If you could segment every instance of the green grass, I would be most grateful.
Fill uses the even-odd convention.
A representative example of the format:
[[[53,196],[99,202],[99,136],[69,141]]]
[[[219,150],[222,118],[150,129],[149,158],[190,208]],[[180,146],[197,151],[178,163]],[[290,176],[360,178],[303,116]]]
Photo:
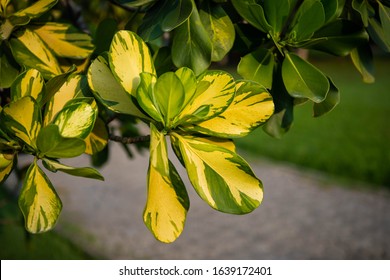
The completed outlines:
[[[319,118],[312,118],[312,104],[308,103],[295,108],[293,125],[289,132],[281,139],[275,139],[265,134],[261,128],[255,131],[248,137],[236,140],[238,147],[254,155],[259,155],[278,160],[290,162],[307,167],[324,171],[342,177],[366,181],[375,184],[390,187],[390,60],[383,57],[376,59],[376,82],[372,84],[364,84],[349,59],[318,59],[312,62],[331,77],[341,92],[341,102],[333,111]]]
[[[26,232],[23,226],[23,222],[22,215],[17,205],[17,202],[6,193],[3,185],[0,185],[0,259],[5,260],[5,259],[12,260],[16,259],[21,260],[39,259],[56,260],[68,260],[91,259],[91,256],[90,256],[64,238],[52,231],[47,233],[33,235]]]

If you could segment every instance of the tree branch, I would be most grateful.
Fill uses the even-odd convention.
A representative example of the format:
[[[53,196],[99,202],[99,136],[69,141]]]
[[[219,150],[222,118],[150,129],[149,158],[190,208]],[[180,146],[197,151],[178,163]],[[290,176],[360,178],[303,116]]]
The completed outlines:
[[[110,135],[109,138],[110,140],[115,142],[119,142],[123,144],[131,144],[143,142],[149,142],[150,140],[150,135],[141,136],[131,137],[125,137],[113,135]]]

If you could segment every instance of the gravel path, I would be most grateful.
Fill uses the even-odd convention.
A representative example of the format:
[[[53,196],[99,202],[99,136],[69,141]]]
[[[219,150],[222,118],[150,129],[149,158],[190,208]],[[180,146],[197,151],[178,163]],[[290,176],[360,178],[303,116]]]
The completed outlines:
[[[249,161],[255,173],[263,181],[265,188],[265,197],[262,205],[251,214],[240,216],[224,214],[211,209],[196,195],[182,171],[182,177],[188,187],[191,204],[184,232],[174,244],[163,244],[157,241],[143,224],[142,215],[146,197],[146,172],[148,164],[148,155],[142,156],[138,154],[134,160],[128,160],[118,145],[112,145],[114,152],[110,163],[100,170],[107,180],[103,182],[58,174],[51,177],[65,206],[56,229],[90,253],[102,259],[390,259],[390,192],[380,192],[358,191],[336,185],[320,175],[299,170],[294,167],[256,160]],[[67,162],[78,166],[89,165],[87,157]]]

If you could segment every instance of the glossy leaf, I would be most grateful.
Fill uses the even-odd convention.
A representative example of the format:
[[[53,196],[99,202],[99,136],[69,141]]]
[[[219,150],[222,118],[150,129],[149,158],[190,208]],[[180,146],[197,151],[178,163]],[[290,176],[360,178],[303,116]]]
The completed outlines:
[[[45,93],[46,88],[44,79],[38,70],[34,69],[29,69],[17,77],[11,88],[11,100],[14,101],[18,100],[26,96],[30,96],[34,98],[39,104]]]
[[[267,20],[267,21],[272,28],[272,29],[274,36],[278,37],[281,32],[285,22],[286,21],[288,17],[290,12],[290,8],[289,1],[283,0],[273,0],[271,1],[264,1],[263,5],[264,9],[264,13]]]
[[[244,159],[231,150],[212,142],[210,139],[206,140],[197,137],[189,136],[182,136],[175,133],[171,135],[173,142],[176,142],[180,149],[190,181],[201,198],[209,204],[213,208],[219,211],[235,214],[242,214],[250,212],[260,205],[263,197],[262,183],[256,177]]]
[[[242,57],[240,63],[238,64],[237,71],[243,78],[248,80],[252,80],[261,84],[267,88],[272,88],[273,75],[274,71],[275,61],[273,54],[270,50],[262,48],[257,50]]]
[[[86,138],[93,128],[97,114],[95,109],[89,104],[84,102],[73,104],[65,106],[55,117],[52,123],[58,125],[60,133],[63,137],[78,138]]]
[[[28,231],[32,233],[38,233],[47,231],[52,229],[57,221],[62,208],[62,203],[49,179],[35,161],[27,171],[19,198],[19,206],[25,218],[25,226]]]
[[[46,23],[42,25],[35,25],[31,27],[31,30],[37,34],[50,48],[57,56],[78,59],[83,59],[88,57],[94,51],[94,46],[92,42],[92,38],[87,34],[81,32],[71,25],[63,23]]]
[[[41,114],[40,109],[35,100],[30,96],[26,96],[14,102],[12,102],[3,108],[2,114],[1,118],[4,125],[9,132],[17,137],[32,148],[36,148],[35,140],[41,127]]]
[[[255,0],[232,0],[232,3],[237,12],[248,22],[253,26],[262,31],[266,33],[272,29],[272,27],[267,21],[263,7],[261,5],[257,4]]]
[[[42,15],[51,9],[57,2],[57,0],[38,0],[27,8],[20,10],[13,14],[13,15],[18,17],[22,17],[26,16],[30,18],[36,18]]]
[[[245,136],[259,126],[265,123],[273,113],[274,109],[274,105],[270,93],[261,85],[251,81],[238,81],[236,87],[236,93],[232,103],[223,113],[209,120],[200,123],[191,128],[191,130],[205,134],[210,135],[229,138]]]
[[[86,147],[84,141],[78,138],[66,138],[62,136],[59,131],[59,127],[56,125],[48,125],[40,130],[37,139],[37,147],[39,151],[39,157],[60,158],[69,158],[76,157],[84,153]]]
[[[185,97],[185,99],[181,106],[180,105],[181,109],[187,106],[187,105],[190,101],[194,95],[197,89],[197,81],[196,77],[194,73],[191,69],[186,67],[183,67],[178,69],[175,73],[181,82],[184,88],[185,94],[184,99]]]
[[[298,56],[294,54],[285,53],[285,58],[282,65],[282,73],[283,81],[288,92],[292,96],[298,98],[308,98],[313,101],[317,103],[321,102],[324,100],[329,89],[329,84],[328,80],[325,75],[311,64]]]
[[[188,104],[182,109],[181,113],[177,116],[173,122],[176,124],[192,123],[210,119],[222,113],[230,104],[234,98],[235,90],[235,85],[233,77],[228,73],[221,71],[207,71],[198,78],[198,84],[197,89],[193,96],[189,100]]]
[[[368,45],[362,45],[355,49],[351,52],[351,58],[353,63],[355,67],[360,73],[362,76],[364,82],[367,83],[373,83],[375,82],[374,71],[374,65],[373,56],[370,45],[366,44]]]
[[[181,25],[175,30],[172,48],[172,59],[176,67],[189,67],[194,71],[197,76],[208,68],[211,62],[212,50],[212,44],[208,33],[202,23],[197,9],[194,9],[190,17]]]
[[[150,52],[147,45],[145,43],[139,36],[132,32],[128,31],[120,31],[114,36],[109,53],[109,60],[110,68],[115,77],[125,90],[128,93],[135,97],[140,78],[140,73],[145,72],[155,74],[155,70]]]
[[[15,34],[16,38],[10,40],[11,49],[15,59],[20,65],[23,65],[29,68],[34,68],[40,71],[45,78],[50,78],[54,76],[63,73],[59,65],[57,60],[51,50],[40,38],[36,33],[27,29],[22,31]]]
[[[149,73],[140,73],[141,80],[139,85],[137,89],[137,100],[139,104],[150,117],[155,120],[162,123],[164,122],[164,120],[154,93],[154,87],[158,78],[154,75]]]
[[[218,61],[222,60],[231,49],[233,45],[235,38],[235,30],[232,22],[230,18],[226,13],[222,7],[218,5],[212,5],[210,2],[206,1],[199,12],[201,20],[205,28],[208,32],[212,43],[212,54],[211,61]]]
[[[320,103],[314,103],[313,108],[313,115],[314,117],[318,117],[323,115],[331,111],[332,110],[339,104],[340,100],[340,93],[338,89],[333,82],[329,78],[330,87],[326,97],[325,100]]]
[[[104,178],[96,169],[88,167],[74,167],[62,164],[57,161],[45,158],[43,161],[44,166],[49,170],[53,172],[61,171],[70,175],[75,176],[94,179],[104,181]]]
[[[8,177],[12,170],[15,165],[17,157],[15,154],[10,154],[0,153],[0,183],[4,182]]]
[[[187,212],[189,208],[189,199],[184,185],[176,169],[168,159],[168,154],[165,136],[156,129],[152,123],[151,128],[150,157],[148,176],[148,188],[147,201],[143,216],[145,224],[158,240],[167,243],[174,242],[183,231]]]
[[[96,98],[106,107],[112,111],[118,113],[131,115],[139,117],[144,119],[148,119],[144,113],[142,113],[134,103],[131,95],[127,93],[115,78],[110,69],[108,65],[108,61],[102,56],[100,56],[93,61],[88,71],[88,83]]]

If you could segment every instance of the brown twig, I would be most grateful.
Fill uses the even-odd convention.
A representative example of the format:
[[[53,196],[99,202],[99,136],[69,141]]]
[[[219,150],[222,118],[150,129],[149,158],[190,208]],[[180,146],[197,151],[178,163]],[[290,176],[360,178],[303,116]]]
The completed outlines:
[[[110,135],[109,138],[111,141],[118,142],[125,144],[131,144],[143,142],[149,142],[150,140],[150,135],[141,136],[131,137],[125,137],[113,135]]]

